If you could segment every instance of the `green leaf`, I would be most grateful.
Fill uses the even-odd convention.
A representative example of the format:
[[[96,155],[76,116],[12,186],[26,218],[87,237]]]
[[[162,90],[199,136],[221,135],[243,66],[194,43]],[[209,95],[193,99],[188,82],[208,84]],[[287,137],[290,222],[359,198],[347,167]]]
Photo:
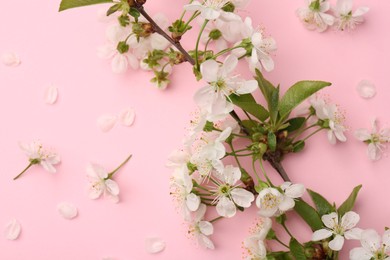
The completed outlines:
[[[305,252],[304,248],[296,239],[292,238],[291,239],[289,244],[290,250],[290,251],[295,258],[297,260],[306,260]]]
[[[245,101],[251,98],[252,96],[241,95],[239,96],[235,95],[231,95],[230,97],[230,101],[235,105],[239,107],[245,111],[251,114],[261,121],[265,121],[269,116],[269,114],[267,110],[262,106],[254,101]]]
[[[284,130],[287,130],[289,133],[297,130],[301,128],[305,122],[305,118],[303,117],[295,117],[297,118],[292,118],[285,123],[287,123],[290,125]]]
[[[258,84],[259,87],[268,104],[270,104],[270,102],[272,98],[272,94],[276,88],[268,81],[264,78],[261,72],[257,69],[256,70],[256,75],[255,79],[257,80]]]
[[[279,102],[279,92],[280,88],[278,86],[272,93],[270,102],[268,105],[271,122],[274,122],[274,124],[277,120],[279,109],[278,110]]]
[[[299,141],[293,144],[293,149],[291,150],[295,153],[297,153],[303,150],[305,146],[305,141],[301,140],[302,141]]]
[[[241,102],[245,102],[256,103],[256,101],[252,94],[246,94],[238,95],[232,94],[228,97],[231,99],[233,99]]]
[[[285,252],[279,251],[281,252],[276,252],[268,253],[266,257],[267,260],[294,260],[294,258],[291,254],[290,252]]]
[[[107,16],[109,16],[117,11],[118,11],[121,6],[120,4],[116,4],[112,6],[107,10],[106,15]]]
[[[323,226],[321,219],[316,210],[304,201],[300,199],[295,202],[295,206],[294,209],[302,218],[311,228],[314,231],[321,229]]]
[[[277,140],[275,134],[273,132],[269,132],[268,135],[268,147],[269,147],[271,151],[275,151],[276,149],[277,144]]]
[[[321,195],[309,189],[307,191],[309,194],[314,203],[317,210],[320,216],[331,213],[336,211],[334,207]]]
[[[113,1],[111,0],[62,0],[60,4],[60,6],[59,11],[63,11],[68,9],[73,8],[91,5],[97,4],[108,3],[113,3]]]
[[[332,84],[328,82],[318,81],[301,81],[296,83],[291,87],[287,91],[280,101],[279,104],[279,112],[282,119],[285,119],[293,109],[306,99],[321,89]]]
[[[342,204],[338,209],[338,213],[341,217],[342,216],[347,212],[352,210],[354,206],[357,196],[359,192],[362,187],[362,185],[359,185],[355,187],[349,196]]]
[[[132,17],[136,18],[136,19],[140,17],[140,13],[136,8],[132,7],[131,7],[129,11],[129,13]]]
[[[243,125],[245,129],[249,131],[249,134],[254,134],[254,130],[257,128],[258,124],[258,122],[251,120],[242,120],[241,123]]]

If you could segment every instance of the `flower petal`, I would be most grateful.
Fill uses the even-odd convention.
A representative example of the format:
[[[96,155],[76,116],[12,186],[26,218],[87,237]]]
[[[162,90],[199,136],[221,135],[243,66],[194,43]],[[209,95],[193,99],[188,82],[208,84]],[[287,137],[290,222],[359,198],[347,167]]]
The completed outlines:
[[[340,251],[342,249],[344,242],[344,237],[338,234],[337,234],[334,239],[329,242],[329,246],[332,250],[336,251]]]
[[[117,183],[111,179],[107,179],[109,180],[105,180],[105,183],[107,192],[108,192],[112,195],[117,196],[119,193],[119,187]]]
[[[135,117],[135,110],[131,108],[127,108],[120,113],[119,118],[120,121],[122,125],[126,126],[130,126],[134,123]]]
[[[12,52],[6,52],[5,54],[4,52],[1,58],[3,64],[7,66],[14,67],[15,67],[21,64],[21,61],[18,55]]]
[[[126,55],[120,54],[116,54],[112,60],[111,63],[111,67],[113,72],[119,74],[126,72],[128,68],[128,60]]]
[[[278,206],[280,210],[284,212],[289,210],[293,208],[295,206],[295,202],[292,198],[285,196],[284,197],[284,198]]]
[[[381,151],[374,143],[370,143],[368,146],[367,150],[367,154],[370,159],[374,161],[379,160],[381,157],[382,156]]]
[[[357,247],[352,249],[349,254],[350,260],[370,260],[373,256],[373,254],[369,251],[368,251],[362,247]]]
[[[364,230],[361,235],[361,243],[363,247],[364,248],[368,251],[373,252],[377,251],[381,246],[381,239],[379,235],[375,230],[371,229],[366,229],[368,230]]]
[[[321,229],[316,231],[315,231],[312,236],[312,241],[317,241],[328,238],[334,234],[329,230],[325,229]]]
[[[306,190],[303,184],[292,184],[291,186],[287,187],[285,191],[285,195],[291,198],[298,198],[302,196],[305,192]]]
[[[145,248],[148,253],[153,254],[158,253],[164,250],[166,246],[166,244],[164,240],[160,238],[156,237],[150,237],[152,238],[147,238],[145,241]]]
[[[46,104],[53,104],[57,101],[58,93],[58,89],[55,85],[51,85],[47,87],[44,94],[44,99]]]
[[[354,228],[345,232],[344,233],[344,237],[349,240],[349,239],[360,240],[362,232],[363,232],[363,230],[359,228]]]
[[[77,209],[73,204],[65,202],[64,202],[57,204],[57,209],[61,216],[65,218],[66,219],[71,219],[75,218],[78,214],[78,210]]]
[[[199,234],[198,237],[198,242],[202,247],[207,248],[213,250],[215,248],[213,242],[206,236],[202,234]]]
[[[21,226],[19,222],[15,219],[13,219],[6,225],[5,230],[5,238],[9,240],[16,240],[19,236],[21,232]]]
[[[203,219],[204,216],[206,212],[207,208],[208,207],[204,204],[200,204],[200,205],[197,211],[195,211],[194,218],[194,222],[198,222]]]
[[[338,223],[338,217],[337,213],[333,212],[332,213],[324,215],[321,218],[322,222],[326,225],[325,226],[331,229],[333,229]]]
[[[239,206],[246,208],[250,207],[252,202],[254,201],[254,197],[253,193],[241,188],[236,188],[231,191],[231,195],[234,202],[235,203]]]
[[[371,135],[369,131],[366,129],[357,129],[354,133],[354,135],[358,140],[363,141],[369,140],[371,139]]]
[[[211,60],[207,60],[200,65],[200,69],[203,79],[207,81],[208,82],[213,82],[217,81],[218,74],[219,70],[219,65],[215,60],[209,59]]]
[[[356,89],[361,97],[367,99],[374,97],[376,93],[376,89],[374,84],[371,82],[367,80],[363,80],[357,85]]]
[[[191,193],[186,196],[186,204],[187,208],[191,211],[195,211],[199,208],[201,201],[199,197],[193,193]]]
[[[103,132],[107,132],[111,130],[115,125],[118,119],[116,115],[108,114],[102,114],[97,120],[97,124],[101,131]]]
[[[352,211],[350,211],[345,213],[341,220],[341,226],[346,230],[348,230],[356,226],[360,219],[360,216],[356,213]]]
[[[213,231],[213,227],[212,223],[211,223],[207,221],[200,221],[198,225],[199,229],[201,233],[207,236],[212,235],[214,230]]]
[[[236,213],[236,207],[232,201],[228,198],[226,197],[222,197],[217,204],[216,209],[218,214],[221,216],[229,218],[234,216]]]

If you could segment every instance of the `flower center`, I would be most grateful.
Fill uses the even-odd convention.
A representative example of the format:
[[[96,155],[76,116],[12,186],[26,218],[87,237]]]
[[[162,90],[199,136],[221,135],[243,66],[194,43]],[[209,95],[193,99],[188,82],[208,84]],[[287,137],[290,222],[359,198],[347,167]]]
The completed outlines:
[[[229,196],[230,192],[232,187],[228,184],[223,184],[225,185],[221,185],[218,189],[218,193],[221,195],[225,196]]]
[[[280,196],[277,196],[271,193],[267,193],[261,200],[261,204],[263,208],[267,209],[271,209],[276,207],[280,204],[281,200]]]
[[[228,0],[206,0],[204,3],[204,5],[213,9],[220,9],[225,6],[228,2]]]

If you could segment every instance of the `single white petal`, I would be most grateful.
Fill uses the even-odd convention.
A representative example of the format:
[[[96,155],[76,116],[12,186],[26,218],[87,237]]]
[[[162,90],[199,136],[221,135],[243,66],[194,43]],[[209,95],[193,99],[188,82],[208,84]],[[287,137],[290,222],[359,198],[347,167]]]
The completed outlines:
[[[51,85],[47,87],[44,94],[44,99],[46,104],[53,104],[57,101],[58,93],[58,89],[55,85]]]
[[[203,8],[202,4],[198,1],[194,1],[190,4],[184,5],[184,9],[188,11],[197,11]]]
[[[352,249],[349,254],[350,260],[370,260],[373,256],[373,254],[369,251],[368,251],[362,247],[357,247]]]
[[[200,65],[200,69],[203,79],[208,82],[213,82],[217,81],[218,77],[219,65],[215,60],[209,59],[211,60],[207,60]]]
[[[203,219],[204,216],[206,212],[207,208],[208,207],[204,204],[200,204],[200,205],[197,211],[195,211],[194,216],[194,222],[198,222]]]
[[[363,141],[370,140],[371,138],[371,133],[366,129],[357,129],[354,133],[354,135],[358,140]]]
[[[355,12],[353,12],[352,16],[355,17],[359,17],[367,13],[370,9],[369,7],[361,7],[357,8]]]
[[[360,219],[360,216],[356,213],[352,211],[350,211],[345,213],[341,220],[341,226],[346,230],[350,229],[356,226]]]
[[[285,191],[285,195],[291,198],[297,198],[302,197],[306,190],[303,184],[292,184],[291,186],[287,187]]]
[[[338,217],[337,213],[333,212],[332,213],[324,215],[321,217],[322,221],[325,225],[327,227],[331,229],[333,229],[338,223]]]
[[[12,219],[5,227],[5,229],[4,234],[6,239],[11,240],[16,240],[19,236],[21,232],[21,226],[19,222],[15,219]]]
[[[40,165],[47,171],[51,173],[56,173],[56,168],[49,162],[45,160],[41,160]]]
[[[87,177],[95,179],[102,180],[108,177],[108,173],[105,168],[100,165],[92,163],[89,163],[86,168]]]
[[[327,133],[328,140],[330,144],[335,145],[337,141],[333,131],[332,130],[328,130]]]
[[[234,202],[235,203],[239,206],[246,208],[250,207],[252,202],[254,201],[254,197],[253,193],[241,188],[236,188],[231,191],[231,195]]]
[[[295,202],[292,198],[285,196],[284,197],[284,198],[280,203],[278,206],[281,211],[287,211],[291,209],[295,206]]]
[[[273,70],[274,68],[274,62],[272,58],[268,55],[264,55],[266,56],[261,57],[261,63],[266,71],[269,72]]]
[[[364,230],[361,235],[361,243],[363,247],[364,248],[368,251],[374,252],[378,250],[381,246],[381,238],[377,232],[375,230],[371,229],[366,229],[368,230]]]
[[[152,254],[158,253],[164,250],[166,246],[166,244],[164,240],[158,237],[150,237],[152,238],[147,238],[145,241],[145,247],[147,253]]]
[[[199,234],[198,237],[198,242],[202,247],[207,248],[213,250],[215,248],[213,242],[206,236],[202,234]]]
[[[227,56],[221,68],[223,72],[224,77],[232,72],[233,72],[236,67],[238,63],[238,58],[234,55],[230,55],[228,56]]]
[[[107,132],[111,130],[115,125],[118,119],[116,115],[108,114],[102,114],[97,120],[97,124],[101,131],[103,132]]]
[[[135,110],[131,108],[127,108],[120,113],[119,117],[119,121],[120,121],[122,125],[126,126],[130,126],[134,123],[135,117]]]
[[[328,238],[334,234],[329,230],[325,229],[321,229],[316,231],[315,231],[312,236],[312,241],[317,241]]]
[[[221,12],[219,12],[211,8],[206,8],[208,7],[204,8],[203,9],[201,12],[201,16],[205,19],[210,20],[214,20],[218,18],[221,14]]]
[[[363,231],[362,229],[358,228],[354,228],[350,230],[348,230],[344,233],[344,237],[347,239],[361,240],[359,239],[361,239],[361,235]]]
[[[361,97],[367,99],[374,97],[376,93],[376,89],[375,85],[371,82],[367,80],[363,80],[357,85],[356,89]]]
[[[162,50],[166,49],[169,45],[170,43],[164,37],[159,34],[154,33],[149,37],[151,40],[151,45],[153,49]]]
[[[62,202],[57,205],[57,209],[61,216],[65,218],[66,219],[71,219],[75,218],[78,214],[78,211],[75,205],[72,204],[67,202]]]
[[[256,80],[247,80],[249,81],[244,81],[242,85],[236,90],[236,94],[242,95],[240,94],[246,94],[254,92],[258,87],[258,84]]]
[[[368,146],[367,150],[367,154],[370,159],[374,161],[379,160],[381,157],[381,150],[377,147],[378,146],[372,143],[371,142]]]
[[[186,204],[187,208],[191,211],[196,211],[199,207],[201,202],[200,197],[194,194],[195,193],[191,193],[186,196]]]
[[[336,8],[339,14],[345,15],[349,15],[347,14],[352,11],[353,4],[353,0],[338,0],[336,4]]]
[[[111,67],[113,72],[118,74],[126,72],[128,68],[128,60],[126,55],[120,54],[116,54],[112,60],[111,63]]]
[[[115,196],[117,196],[119,193],[119,187],[117,183],[111,179],[107,179],[109,180],[105,180],[106,190],[111,194]]]
[[[21,64],[21,61],[19,57],[16,53],[10,52],[6,52],[5,54],[4,52],[1,58],[3,64],[7,66],[15,67]]]
[[[211,223],[207,221],[200,221],[198,225],[199,229],[201,233],[207,236],[212,235],[214,230],[213,231],[213,227],[212,223]]]
[[[100,197],[103,193],[105,188],[104,183],[100,181],[100,182],[91,183],[91,184],[88,188],[88,197],[91,199],[96,199]]]
[[[329,246],[332,250],[336,251],[340,251],[342,249],[344,242],[344,237],[338,234],[337,234],[334,239],[329,242]]]
[[[234,216],[236,213],[236,207],[232,201],[228,198],[226,197],[222,197],[217,204],[216,209],[218,214],[221,216],[229,218]]]

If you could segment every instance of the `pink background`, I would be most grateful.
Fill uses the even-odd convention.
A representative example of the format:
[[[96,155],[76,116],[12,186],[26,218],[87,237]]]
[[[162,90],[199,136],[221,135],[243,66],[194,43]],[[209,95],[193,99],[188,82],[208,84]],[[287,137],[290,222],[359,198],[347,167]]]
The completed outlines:
[[[21,56],[22,65],[14,69],[0,64],[1,112],[0,142],[1,146],[0,173],[0,227],[14,217],[22,224],[23,232],[17,241],[9,241],[0,235],[0,260],[42,259],[47,260],[91,260],[109,256],[119,260],[166,259],[241,259],[241,243],[247,235],[256,215],[255,207],[230,219],[217,222],[212,238],[217,248],[214,252],[198,248],[186,236],[187,230],[169,194],[170,170],[164,167],[168,154],[179,146],[194,107],[192,96],[202,84],[194,81],[189,64],[177,68],[170,88],[163,92],[151,86],[148,73],[130,71],[124,75],[112,74],[108,62],[96,58],[96,47],[103,44],[106,25],[98,22],[96,13],[101,6],[73,10],[62,13],[57,12],[59,1],[0,1],[0,54],[6,51],[15,51]],[[254,23],[265,27],[278,43],[275,71],[266,74],[275,83],[281,83],[283,90],[300,79],[316,79],[330,81],[334,85],[323,92],[346,112],[348,129],[348,143],[331,146],[322,132],[310,141],[302,154],[288,156],[284,166],[294,182],[301,182],[340,205],[355,185],[364,184],[355,209],[361,216],[360,228],[376,228],[381,233],[385,225],[390,226],[390,206],[386,192],[390,178],[390,157],[374,163],[365,156],[366,145],[354,139],[352,133],[357,127],[369,128],[372,117],[378,117],[381,124],[389,126],[389,99],[390,38],[388,33],[390,2],[377,0],[356,0],[356,5],[368,5],[371,9],[366,17],[367,22],[352,33],[342,33],[330,30],[323,34],[307,31],[297,19],[294,12],[304,2],[287,0],[253,0],[246,13],[253,17]],[[119,205],[106,200],[91,201],[86,194],[85,166],[89,161],[101,164],[111,170],[131,153],[135,156],[116,176],[121,190]],[[37,167],[32,168],[19,181],[12,181],[13,177],[26,166],[27,159],[17,145],[18,141],[27,142],[38,139],[59,151],[63,159],[57,174],[52,175]],[[116,126],[110,133],[103,133],[96,127],[96,119],[102,114],[108,112],[116,113],[129,106],[137,111],[136,123],[130,128]],[[152,13],[163,11],[172,19],[179,15],[184,0],[149,1],[146,7]],[[354,88],[363,78],[376,83],[378,94],[371,100],[362,100]],[[159,236],[167,242],[166,250],[156,256],[145,253],[144,240],[149,236]],[[57,213],[56,204],[67,200],[78,206],[79,216],[73,220],[65,220]],[[44,90],[51,82],[59,87],[59,101],[51,107],[43,102]],[[310,239],[305,225],[296,225],[292,213],[292,220],[288,224],[301,238]],[[187,39],[183,45],[193,49],[194,43]],[[358,246],[358,242],[347,242],[346,247]],[[347,259],[348,249],[341,259]],[[276,181],[276,175],[270,170]]]

